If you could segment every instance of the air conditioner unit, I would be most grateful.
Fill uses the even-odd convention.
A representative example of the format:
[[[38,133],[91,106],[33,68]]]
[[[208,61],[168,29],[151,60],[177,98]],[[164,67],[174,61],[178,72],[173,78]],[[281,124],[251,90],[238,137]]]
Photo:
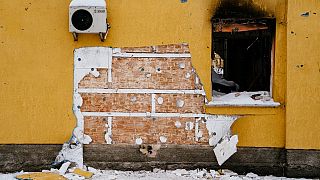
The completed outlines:
[[[107,22],[107,19],[106,4],[105,0],[72,0],[69,6],[69,31],[73,33],[74,40],[77,41],[78,39],[78,34],[81,33],[98,33],[102,42],[106,37],[109,28],[110,28]]]

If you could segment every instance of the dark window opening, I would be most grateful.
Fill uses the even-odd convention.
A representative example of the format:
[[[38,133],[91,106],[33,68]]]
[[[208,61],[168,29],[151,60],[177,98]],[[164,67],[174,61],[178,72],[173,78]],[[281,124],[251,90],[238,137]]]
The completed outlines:
[[[222,93],[226,93],[242,91],[270,91],[271,66],[273,53],[272,50],[275,28],[275,19],[213,19],[212,63],[212,85],[214,92]]]

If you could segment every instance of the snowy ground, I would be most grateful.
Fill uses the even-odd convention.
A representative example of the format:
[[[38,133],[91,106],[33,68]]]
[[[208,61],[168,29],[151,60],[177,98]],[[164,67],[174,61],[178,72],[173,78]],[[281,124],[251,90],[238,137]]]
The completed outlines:
[[[90,171],[95,174],[89,179],[96,180],[117,180],[115,179],[124,180],[194,180],[192,179],[199,180],[211,179],[218,180],[252,180],[250,179],[257,180],[280,180],[295,179],[291,178],[268,176],[259,176],[250,172],[246,175],[238,175],[231,171],[227,170],[223,170],[219,172],[213,170],[209,171],[203,170],[192,170],[188,171],[183,169],[180,169],[172,171],[167,171],[156,169],[152,172],[148,171],[127,171],[105,170],[98,170],[91,168]],[[18,172],[20,173],[4,174],[0,174],[0,180],[14,180],[16,175],[24,174],[24,172]],[[84,177],[68,172],[63,176],[68,179],[72,179],[76,180],[85,179]]]

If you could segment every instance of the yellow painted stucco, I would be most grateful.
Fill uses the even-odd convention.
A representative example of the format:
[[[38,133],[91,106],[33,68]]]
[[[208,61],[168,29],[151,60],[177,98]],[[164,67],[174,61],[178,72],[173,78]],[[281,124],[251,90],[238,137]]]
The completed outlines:
[[[73,50],[78,47],[89,46],[110,46],[114,47],[155,45],[187,42],[190,46],[193,64],[204,85],[209,101],[211,96],[210,70],[211,62],[211,26],[210,19],[215,11],[218,0],[190,0],[186,3],[182,3],[178,0],[107,0],[108,8],[108,20],[111,25],[111,29],[105,43],[99,41],[98,35],[80,34],[78,42],[74,42],[72,36],[68,31],[68,9],[69,1],[61,1],[15,0],[17,1],[0,1],[0,90],[0,144],[47,144],[62,143],[68,140],[75,125],[76,121],[72,111],[73,67]],[[278,108],[247,108],[206,107],[207,113],[218,114],[240,114],[241,118],[233,125],[233,132],[239,134],[239,146],[271,147],[310,148],[320,148],[320,142],[312,140],[314,136],[320,138],[320,133],[311,127],[319,127],[316,123],[319,118],[319,97],[319,52],[318,48],[319,44],[319,15],[312,16],[306,21],[300,17],[300,11],[315,9],[320,3],[315,0],[305,4],[297,1],[273,0],[253,0],[256,6],[266,11],[277,20],[275,61],[273,83],[273,98],[282,104]],[[304,68],[296,69],[296,63],[305,63]],[[290,28],[297,32],[296,38],[290,35]],[[308,40],[298,34],[310,33]],[[287,30],[287,8],[288,10],[288,20],[292,20]],[[299,23],[306,24],[309,28],[302,27]],[[311,81],[303,81],[308,77]],[[307,89],[311,94],[305,94]],[[304,10],[300,9],[301,3]]]

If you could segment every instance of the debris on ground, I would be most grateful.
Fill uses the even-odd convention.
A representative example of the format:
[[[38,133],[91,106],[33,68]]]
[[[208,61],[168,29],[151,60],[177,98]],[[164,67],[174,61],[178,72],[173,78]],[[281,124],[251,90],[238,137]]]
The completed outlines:
[[[92,172],[82,170],[78,168],[76,168],[73,172],[73,173],[78,175],[81,176],[82,176],[86,178],[90,178],[94,175],[93,174]]]
[[[55,173],[45,172],[39,172],[35,173],[27,173],[20,175],[16,176],[16,179],[21,180],[42,180],[46,179],[55,180],[66,180],[66,178],[60,175]]]
[[[84,170],[73,167],[69,167],[69,168],[64,175],[60,175],[58,170],[54,171],[44,170],[46,172],[30,173],[23,172],[8,174],[0,174],[0,180],[27,180],[25,179],[32,180],[46,179],[55,180],[65,179],[72,180],[83,180],[87,179],[96,180],[205,180],[209,179],[218,180],[290,180],[296,180],[293,178],[280,177],[270,176],[259,176],[253,173],[249,173],[245,175],[240,175],[230,170],[225,169],[213,170],[208,171],[205,169],[188,170],[184,169],[168,170],[163,170],[155,168],[153,171],[129,171],[107,170],[101,170],[90,167]]]

